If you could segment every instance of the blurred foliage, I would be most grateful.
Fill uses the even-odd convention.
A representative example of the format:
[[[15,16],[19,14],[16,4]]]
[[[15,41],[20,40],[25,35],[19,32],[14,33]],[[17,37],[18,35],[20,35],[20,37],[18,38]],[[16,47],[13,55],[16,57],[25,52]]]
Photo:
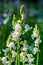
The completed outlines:
[[[27,16],[25,20],[24,19],[25,23],[26,23],[33,27],[34,27],[34,26],[37,22],[38,26],[38,27],[40,31],[42,43],[40,44],[40,48],[39,61],[39,65],[43,65],[43,19],[42,18],[38,18],[39,15],[38,15],[33,16],[35,17]],[[0,50],[5,47],[6,43],[7,40],[9,35],[12,30],[12,21],[13,15],[11,16],[9,16],[9,20],[8,20],[7,24],[4,24],[0,25]],[[14,12],[12,13],[15,14],[18,19],[20,15],[17,14],[19,14],[18,10],[19,12],[18,8],[13,6],[9,8],[10,7],[5,8],[3,5],[3,4],[0,3],[1,9],[0,7],[1,11],[0,14],[2,14],[3,15],[6,10],[10,13],[10,12]],[[31,41],[28,41],[32,43],[32,42],[30,34],[33,32],[30,31],[26,33],[24,33],[26,34],[22,37],[29,40],[31,40]],[[32,5],[28,5],[27,3],[27,7],[30,8],[34,8],[38,10],[40,9],[40,7],[36,5],[30,4]],[[3,20],[5,20],[4,17]],[[26,38],[26,36],[27,36],[27,37]],[[3,52],[2,53],[3,55]]]

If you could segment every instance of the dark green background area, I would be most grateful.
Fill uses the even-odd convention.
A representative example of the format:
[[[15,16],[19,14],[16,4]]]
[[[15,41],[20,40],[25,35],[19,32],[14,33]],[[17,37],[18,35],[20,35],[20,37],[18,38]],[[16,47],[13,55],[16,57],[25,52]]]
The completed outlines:
[[[28,24],[34,28],[35,24],[37,23],[40,33],[41,37],[42,43],[40,43],[40,47],[39,60],[39,65],[43,65],[43,2],[42,4],[38,3],[39,4],[28,3],[30,4],[26,3],[26,6],[29,10],[29,8],[33,8],[39,11],[39,14],[36,15],[32,17],[33,16],[27,16],[25,20],[25,23]],[[10,33],[12,30],[12,22],[13,16],[10,17],[9,18],[8,22],[5,26],[4,24],[0,25],[0,49],[1,51],[3,47],[4,48],[6,44],[6,42]],[[13,15],[15,14],[17,18],[20,16],[19,13],[18,7],[17,7],[13,5],[12,4],[14,3],[10,4],[12,5],[8,7],[9,1],[7,2],[5,2],[7,5],[7,7],[2,6],[4,5],[4,3],[4,2],[0,2],[0,15],[3,15],[6,10],[10,13],[11,12],[13,12]],[[23,39],[26,39],[30,42],[28,43],[32,43],[31,36],[33,29],[30,31],[29,31],[26,33],[25,34],[23,37]],[[5,20],[3,17],[3,22]],[[3,57],[3,52],[2,55]],[[24,1],[23,3],[25,3]]]

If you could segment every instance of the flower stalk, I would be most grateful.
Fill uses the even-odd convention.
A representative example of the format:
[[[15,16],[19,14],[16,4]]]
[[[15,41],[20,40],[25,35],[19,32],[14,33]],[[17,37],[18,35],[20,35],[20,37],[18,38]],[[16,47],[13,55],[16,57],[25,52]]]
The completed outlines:
[[[39,52],[37,52],[36,63],[36,65],[38,65],[39,61]],[[38,44],[38,51],[39,49],[39,42]]]
[[[25,65],[25,62],[23,62],[23,65]]]
[[[18,40],[17,50],[17,54],[16,61],[16,65],[20,65],[20,42]]]

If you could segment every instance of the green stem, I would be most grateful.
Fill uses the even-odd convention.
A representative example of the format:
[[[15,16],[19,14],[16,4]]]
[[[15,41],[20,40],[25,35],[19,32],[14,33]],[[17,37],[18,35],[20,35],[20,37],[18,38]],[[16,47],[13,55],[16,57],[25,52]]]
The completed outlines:
[[[18,65],[20,65],[20,54],[18,54]]]
[[[39,61],[39,53],[38,51],[36,60],[36,65],[38,65]],[[39,44],[38,46],[38,50],[39,50]]]
[[[25,65],[25,62],[23,62],[23,65]]]
[[[20,42],[18,40],[17,51],[16,61],[16,65],[20,65]]]
[[[18,40],[18,65],[20,65],[20,42]]]
[[[26,56],[26,52],[25,50],[24,55],[23,65],[25,65],[25,60]]]
[[[18,57],[16,55],[16,65],[17,65],[17,61],[18,63],[17,59]]]

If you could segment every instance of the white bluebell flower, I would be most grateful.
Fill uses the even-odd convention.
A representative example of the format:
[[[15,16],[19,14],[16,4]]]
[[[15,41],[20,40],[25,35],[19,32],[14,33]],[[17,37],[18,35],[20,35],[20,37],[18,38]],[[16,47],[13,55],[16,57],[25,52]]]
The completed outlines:
[[[27,62],[27,58],[25,57],[24,52],[21,52],[20,55],[20,61],[23,62]]]
[[[2,57],[2,59],[1,60],[4,65],[6,65],[7,58],[6,57]]]
[[[28,59],[28,63],[30,63],[34,62],[34,58],[32,54],[27,54]]]
[[[12,58],[15,58],[16,57],[16,53],[15,50],[12,50]]]
[[[25,32],[26,32],[32,29],[32,27],[30,27],[27,23],[25,26]]]
[[[38,47],[39,43],[41,43],[40,37],[38,37],[34,42],[36,47],[37,45]]]
[[[40,50],[36,47],[34,47],[33,50],[33,54],[35,54]]]
[[[35,25],[35,27],[33,31],[33,34],[31,35],[32,39],[37,38],[39,36],[39,32],[37,28],[37,25]]]
[[[9,48],[5,48],[7,49],[2,49],[2,51],[3,51],[5,56],[6,56],[9,50]]]
[[[7,44],[7,47],[10,48],[16,49],[14,42],[9,42],[11,43]]]
[[[21,33],[20,33],[16,31],[15,30],[12,34],[12,40],[17,41],[20,37]]]
[[[23,45],[23,48],[22,46],[21,51],[26,51],[30,48],[27,47],[30,47],[26,44],[27,45]]]
[[[11,65],[11,62],[10,61],[6,61],[6,65]]]
[[[15,25],[15,29],[17,32],[21,32],[22,29],[20,24],[19,23]]]

